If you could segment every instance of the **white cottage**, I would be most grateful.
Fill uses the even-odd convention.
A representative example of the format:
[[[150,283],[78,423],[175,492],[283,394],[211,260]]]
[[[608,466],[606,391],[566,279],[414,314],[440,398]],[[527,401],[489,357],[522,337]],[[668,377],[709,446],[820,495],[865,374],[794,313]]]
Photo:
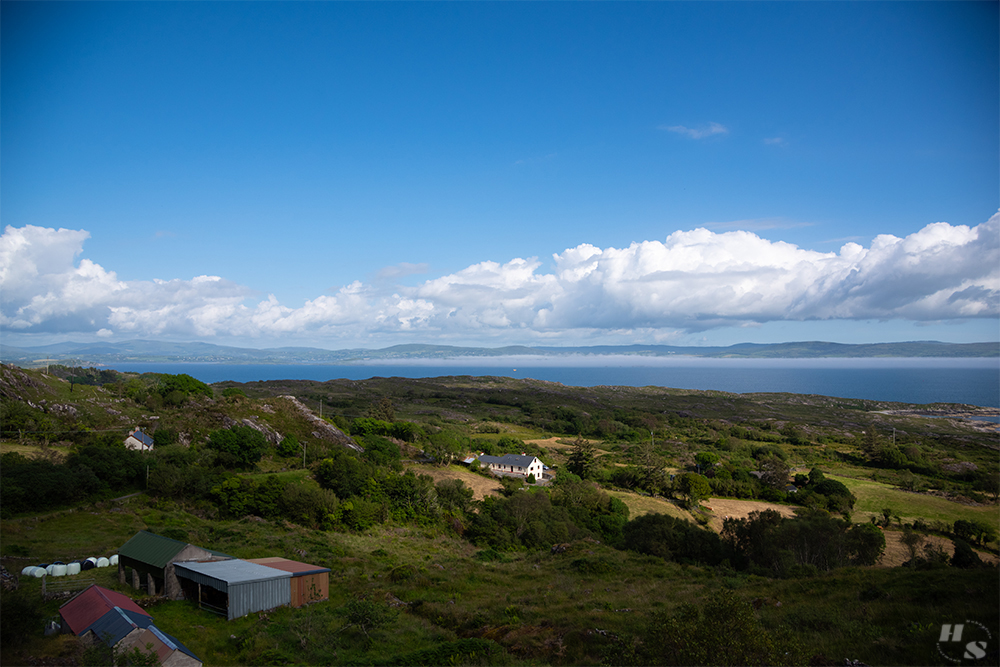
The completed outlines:
[[[485,455],[481,455],[476,459],[494,473],[510,475],[516,475],[526,477],[533,474],[537,480],[541,480],[545,465],[535,456],[508,454],[500,457]]]
[[[124,442],[126,448],[134,450],[147,451],[153,449],[154,441],[152,437],[144,433],[140,428],[137,428],[129,433]]]

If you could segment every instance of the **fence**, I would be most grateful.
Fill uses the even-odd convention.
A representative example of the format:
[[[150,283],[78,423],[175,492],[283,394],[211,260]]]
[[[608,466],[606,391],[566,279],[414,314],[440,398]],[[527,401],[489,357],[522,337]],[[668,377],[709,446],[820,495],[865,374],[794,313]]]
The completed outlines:
[[[91,585],[96,583],[95,578],[89,578],[83,579],[75,577],[70,579],[48,582],[49,576],[42,576],[42,595],[43,599],[48,599],[66,596],[75,592],[84,590]]]

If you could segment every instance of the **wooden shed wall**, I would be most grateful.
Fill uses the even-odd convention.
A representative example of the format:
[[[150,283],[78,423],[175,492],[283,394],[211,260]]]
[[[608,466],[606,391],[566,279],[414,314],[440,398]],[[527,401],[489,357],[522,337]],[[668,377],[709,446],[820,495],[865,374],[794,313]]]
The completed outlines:
[[[291,606],[300,607],[310,602],[321,600],[327,600],[329,596],[329,572],[315,573],[291,577]]]

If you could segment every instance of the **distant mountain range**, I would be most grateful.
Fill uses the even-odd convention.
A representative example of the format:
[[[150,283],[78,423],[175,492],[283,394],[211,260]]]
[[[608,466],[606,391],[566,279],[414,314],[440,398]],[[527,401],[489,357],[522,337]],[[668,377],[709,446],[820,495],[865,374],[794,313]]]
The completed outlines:
[[[302,347],[259,349],[221,346],[207,343],[181,343],[135,340],[115,343],[61,343],[36,347],[16,347],[0,344],[0,361],[25,366],[37,366],[46,361],[68,365],[90,366],[121,362],[206,362],[238,364],[362,364],[369,362],[393,360],[474,358],[506,356],[630,355],[647,357],[688,356],[722,358],[799,358],[942,357],[1000,357],[1000,342],[955,344],[929,341],[865,344],[842,344],[826,342],[798,342],[767,344],[744,343],[725,347],[688,347],[657,345],[558,347],[509,346],[496,348],[409,344],[377,349],[354,349],[332,350]]]

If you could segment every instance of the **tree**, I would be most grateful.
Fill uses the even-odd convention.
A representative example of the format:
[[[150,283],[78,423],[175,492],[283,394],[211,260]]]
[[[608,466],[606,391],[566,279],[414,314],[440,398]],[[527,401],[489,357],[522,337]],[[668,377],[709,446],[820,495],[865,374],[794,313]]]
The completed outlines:
[[[594,444],[582,438],[577,438],[574,442],[567,464],[568,469],[574,474],[578,476],[582,479],[586,479],[592,477],[595,467],[596,453],[596,448]]]
[[[338,451],[331,457],[323,460],[316,469],[315,476],[320,485],[324,488],[332,490],[338,498],[345,499],[362,494],[371,476],[371,470],[362,461],[346,452]]]
[[[466,486],[462,480],[458,479],[446,479],[436,484],[437,495],[439,504],[443,509],[461,514],[464,514],[470,511],[474,494],[473,489]]]
[[[953,540],[954,550],[954,554],[950,562],[953,567],[966,569],[979,568],[985,565],[978,555],[967,542],[959,539]]]
[[[383,396],[376,402],[371,405],[367,412],[367,416],[372,418],[381,420],[387,422],[391,422],[395,421],[395,413],[393,403],[389,397]]]
[[[788,483],[790,469],[787,463],[776,455],[769,455],[760,459],[759,463],[760,479],[766,485],[776,489],[783,489]]]
[[[714,466],[720,459],[719,455],[713,452],[700,452],[695,457],[696,464],[699,466],[699,472],[702,472]]]
[[[847,531],[847,548],[850,555],[850,559],[853,564],[867,566],[876,564],[884,552],[886,543],[883,531],[871,523],[853,524]]]
[[[639,447],[639,468],[641,471],[643,481],[643,485],[649,492],[654,494],[662,492],[666,482],[664,468],[664,464],[662,458],[655,450],[651,442],[643,442]]]
[[[688,507],[697,506],[701,500],[708,498],[711,493],[711,488],[709,482],[704,476],[694,473],[685,473],[678,475],[675,479],[675,490],[681,494],[685,499]]]
[[[909,565],[913,568],[917,563],[917,558],[920,546],[924,541],[924,537],[918,533],[914,532],[908,524],[904,529],[903,533],[901,537],[901,541],[909,552],[910,556]]]
[[[251,467],[260,460],[267,446],[266,439],[262,433],[248,426],[242,425],[214,431],[210,434],[208,446],[226,455],[231,459],[233,465],[246,468]]]
[[[715,532],[701,528],[688,521],[662,514],[650,513],[636,518],[626,523],[622,530],[622,543],[627,549],[670,560],[690,561],[713,565],[719,562],[721,555],[721,541]]]

